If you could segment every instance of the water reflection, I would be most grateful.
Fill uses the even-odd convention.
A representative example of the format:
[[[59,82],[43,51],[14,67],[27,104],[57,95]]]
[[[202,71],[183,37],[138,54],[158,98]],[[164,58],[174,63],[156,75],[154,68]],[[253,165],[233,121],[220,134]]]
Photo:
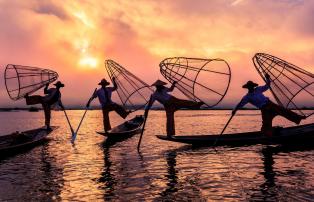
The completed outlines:
[[[262,194],[263,198],[263,200],[267,200],[276,201],[278,200],[278,198],[276,190],[276,185],[275,181],[276,173],[274,170],[274,156],[273,158],[274,153],[272,151],[271,146],[266,146],[268,147],[263,148],[261,152],[261,156],[263,163],[263,167],[264,171],[262,173],[265,179],[264,183],[260,186],[260,190]]]
[[[0,163],[0,179],[1,183],[0,196],[0,200],[4,201],[11,200],[17,200],[32,201],[44,201],[61,200],[60,195],[63,185],[62,171],[63,171],[62,167],[58,165],[54,156],[52,156],[49,150],[49,145],[48,143],[32,149],[26,153],[18,154],[9,158],[3,159]]]
[[[42,164],[41,163],[40,172],[41,170],[43,175],[43,179],[42,181],[44,185],[43,187],[47,189],[45,190],[46,194],[45,197],[42,201],[57,200],[61,200],[60,196],[64,181],[62,179],[62,171],[63,171],[62,167],[59,167],[55,166],[56,160],[54,156],[50,155],[48,148],[49,149],[48,143],[42,146],[41,158]]]
[[[183,155],[186,158],[192,158],[188,155],[191,151],[193,155],[193,147],[189,146],[183,146],[177,149],[166,151],[164,155],[167,165],[167,172],[164,177],[166,181],[166,185],[163,191],[159,193],[159,197],[155,198],[155,201],[191,201],[196,199],[201,201],[203,197],[198,187],[197,182],[196,184],[197,179],[193,179],[190,177],[197,178],[197,176],[187,176],[179,177],[181,169],[177,167],[177,158],[183,158],[179,155]]]
[[[107,200],[111,199],[115,197],[115,186],[117,182],[116,181],[114,174],[112,174],[111,169],[112,163],[110,159],[110,147],[106,141],[102,144],[104,155],[104,168],[102,172],[101,173],[101,177],[97,181],[103,185],[100,188],[104,190],[104,199]]]
[[[308,181],[306,172],[304,168],[300,165],[296,167],[291,163],[283,162],[278,161],[278,156],[288,156],[293,155],[294,152],[301,152],[310,151],[314,150],[314,145],[310,144],[296,145],[286,145],[266,146],[262,148],[260,153],[263,164],[263,170],[264,182],[260,186],[260,193],[256,193],[252,195],[252,199],[256,200],[269,201],[280,201],[289,199],[292,200],[303,200],[307,201],[309,198],[313,198],[313,194],[307,194],[303,193],[300,195],[301,189],[305,187]],[[287,180],[287,183],[282,183],[282,180]],[[275,161],[277,156],[277,162]],[[296,193],[294,195],[290,193]],[[276,168],[277,166],[278,170]]]
[[[136,147],[139,135],[119,142],[103,141],[107,138],[94,133],[102,127],[101,116],[101,111],[94,110],[89,112],[77,138],[75,148],[70,143],[70,131],[62,112],[54,112],[53,125],[61,126],[54,134],[50,136],[52,140],[45,145],[38,146],[28,151],[0,161],[0,201],[12,200],[19,201],[106,201],[110,200],[135,201],[219,201],[227,200],[234,201],[275,201],[313,201],[314,195],[314,154],[314,146],[308,147],[286,148],[288,147],[254,145],[246,147],[219,147],[217,152],[212,148],[194,148],[176,143],[163,141],[156,139],[155,135],[165,134],[164,112],[158,111],[152,111],[148,120],[144,138],[141,146],[141,153],[137,152]],[[229,111],[209,111],[180,111],[177,115],[178,134],[210,134],[219,133],[230,115]],[[19,112],[0,116],[1,130],[16,131],[15,125],[22,126],[26,121],[28,129],[39,127],[41,113]],[[255,130],[260,127],[260,116],[256,115],[256,111],[245,111],[242,116],[236,117],[232,122],[229,129],[232,132],[238,131]],[[75,127],[79,123],[83,111],[69,111],[69,117]],[[120,124],[123,120],[113,114],[112,118],[113,124]],[[283,119],[276,122],[285,124]],[[313,117],[308,122],[314,121]],[[21,131],[27,128],[21,127]]]
[[[177,184],[178,184],[178,180],[176,168],[176,162],[177,152],[175,151],[171,151],[167,153],[166,154],[167,170],[168,174],[164,177],[166,177],[168,181],[167,183],[167,187],[160,195],[164,197],[169,195],[178,191]]]

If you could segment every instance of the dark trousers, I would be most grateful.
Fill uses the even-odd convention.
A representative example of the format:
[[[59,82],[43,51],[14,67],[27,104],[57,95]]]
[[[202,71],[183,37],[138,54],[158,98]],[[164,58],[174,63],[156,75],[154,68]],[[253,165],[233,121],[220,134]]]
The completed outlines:
[[[44,110],[45,120],[45,125],[48,127],[50,127],[51,113],[51,105],[45,102],[44,101],[42,96],[36,95],[34,96],[29,96],[25,98],[26,100],[26,104],[29,105],[42,104],[43,110]]]
[[[111,130],[111,126],[109,117],[109,113],[112,111],[114,111],[118,114],[124,119],[127,117],[128,113],[123,107],[115,103],[111,103],[113,104],[109,104],[103,107],[102,106],[103,117],[103,121],[104,131],[108,131]]]
[[[164,106],[166,113],[167,121],[166,125],[167,131],[167,136],[170,137],[175,135],[175,126],[174,113],[179,109],[185,108],[194,109],[199,109],[201,105],[200,103],[188,100],[184,100],[173,97],[164,105]]]
[[[267,136],[272,136],[272,122],[275,117],[279,115],[297,124],[299,124],[302,118],[301,116],[294,112],[281,106],[280,106],[269,101],[265,106],[263,106],[261,110],[262,114],[262,119],[263,121],[261,131]]]

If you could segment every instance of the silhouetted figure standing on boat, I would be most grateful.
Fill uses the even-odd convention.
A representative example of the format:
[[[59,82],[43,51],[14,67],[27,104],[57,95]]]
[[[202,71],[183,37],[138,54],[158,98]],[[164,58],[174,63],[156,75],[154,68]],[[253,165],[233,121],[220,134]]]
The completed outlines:
[[[27,94],[25,97],[27,106],[28,105],[30,105],[41,104],[43,108],[45,117],[45,124],[47,128],[47,130],[50,130],[51,110],[52,106],[56,104],[58,104],[64,111],[64,107],[61,101],[61,95],[60,88],[64,87],[64,84],[59,81],[54,84],[57,87],[55,88],[48,88],[50,84],[46,84],[44,91],[45,96],[36,95],[32,96],[28,96]]]
[[[88,102],[86,106],[88,108],[92,100],[98,97],[100,103],[102,107],[104,131],[106,132],[110,130],[111,128],[109,116],[109,112],[114,111],[118,114],[124,119],[128,116],[129,112],[127,111],[121,106],[115,103],[111,100],[111,96],[113,91],[117,90],[117,85],[115,81],[115,80],[114,76],[112,79],[113,83],[113,87],[108,87],[109,83],[106,79],[102,79],[100,83],[98,84],[102,86],[103,87],[96,91]]]
[[[262,94],[266,91],[271,88],[270,87],[271,80],[269,75],[267,73],[266,78],[266,85],[260,87],[255,83],[249,80],[245,85],[241,86],[248,89],[248,92],[242,99],[232,112],[233,116],[239,108],[241,108],[248,103],[250,103],[261,110],[262,116],[263,121],[261,131],[267,136],[272,136],[272,122],[275,116],[279,115],[297,124],[301,123],[301,120],[307,118],[302,116],[301,116],[294,112],[290,110],[278,105],[274,103],[267,97]]]
[[[147,117],[148,112],[151,107],[156,100],[161,103],[164,107],[166,112],[167,120],[167,137],[171,137],[175,135],[175,126],[174,113],[179,109],[185,108],[192,109],[198,109],[205,103],[201,102],[196,102],[188,100],[185,100],[179,99],[169,94],[168,93],[173,91],[175,87],[176,82],[173,82],[172,86],[169,88],[165,87],[166,83],[160,80],[155,81],[151,86],[155,86],[156,88],[155,92],[152,94],[150,99],[145,109],[145,113],[144,116]]]

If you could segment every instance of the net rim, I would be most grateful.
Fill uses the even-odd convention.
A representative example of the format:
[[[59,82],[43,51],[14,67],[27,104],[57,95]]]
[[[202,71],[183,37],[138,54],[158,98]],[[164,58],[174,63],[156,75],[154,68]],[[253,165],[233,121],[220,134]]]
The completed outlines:
[[[190,94],[193,94],[193,97],[191,97],[185,92],[178,88],[181,92],[189,98],[195,101],[197,99],[201,101],[203,101],[203,100],[194,95],[194,86],[198,76],[201,70],[209,63],[215,61],[223,62],[225,63],[227,67],[228,73],[223,73],[228,76],[228,83],[226,87],[226,88],[221,95],[219,94],[221,97],[218,101],[213,104],[210,105],[205,102],[204,103],[208,108],[212,108],[216,106],[223,100],[227,93],[229,89],[231,81],[232,73],[230,66],[226,60],[219,58],[212,58],[214,59],[206,58],[186,57],[168,57],[161,61],[159,65],[160,67],[160,72],[164,77],[167,80],[171,83],[171,81],[169,77],[164,73],[167,71],[162,70],[162,67],[165,67],[166,70],[169,64],[176,64],[171,62],[171,59],[172,60],[176,59],[177,61],[181,59],[183,59],[189,61],[189,60],[202,61],[202,62],[206,61],[204,65],[199,69],[200,68],[193,68],[198,72],[193,82],[193,92]],[[170,62],[165,63],[167,62],[164,61],[170,61]],[[182,76],[181,80],[183,78]]]
[[[282,59],[272,55],[264,53],[256,53],[252,58],[254,66],[264,81],[266,81],[264,74],[265,73],[262,67],[260,58],[273,59],[274,61],[278,61],[276,65],[280,62],[288,66],[294,70],[300,72],[313,78],[314,78],[314,74],[295,65]],[[286,95],[277,85],[278,84],[274,84],[280,91],[281,94],[288,100],[287,104],[283,104],[278,97],[273,91],[271,87],[270,89],[272,94],[276,100],[278,104],[286,108],[288,108],[291,103],[294,105],[294,109],[295,109],[301,114],[307,117],[308,117],[314,114],[306,115],[305,114],[300,107],[297,106],[293,101],[294,98],[303,91],[310,86],[313,85],[314,82],[311,82],[307,83],[306,81],[307,85],[301,87],[298,91],[293,94],[292,94],[291,98]],[[286,68],[283,67],[283,72]],[[275,79],[279,78],[279,77],[282,73],[281,74]]]
[[[147,99],[143,98],[145,100],[145,104],[135,107],[137,105],[134,105],[129,101],[130,99],[130,97],[136,93],[140,90],[144,88],[148,88],[153,94],[153,91],[151,87],[145,82],[129,71],[121,65],[113,60],[112,59],[108,59],[103,63],[105,63],[105,67],[108,75],[111,81],[113,82],[113,80],[112,78],[114,74],[112,71],[110,66],[114,66],[119,72],[119,74],[124,71],[129,74],[133,77],[143,85],[142,87],[138,88],[134,91],[128,95],[124,102],[119,92],[117,91],[118,96],[123,106],[126,108],[129,106],[126,104],[128,101],[131,103],[131,107],[133,106],[134,110],[135,111],[136,111],[144,107],[149,102],[149,98],[146,100]],[[117,87],[118,86],[121,84],[117,83]],[[130,83],[129,80],[128,83]],[[120,88],[122,89],[121,86]]]
[[[42,68],[38,67],[21,65],[13,64],[9,63],[11,64],[7,64],[5,70],[4,74],[4,78],[6,90],[10,98],[11,99],[15,101],[16,101],[22,98],[20,94],[21,94],[21,90],[20,77],[19,78],[20,72],[19,74],[18,69],[28,70],[33,71],[31,70],[37,71],[35,70],[46,71],[49,73],[53,74],[54,77],[48,80],[47,80],[49,84],[57,80],[59,76],[57,72],[49,69],[47,68]],[[13,79],[14,77],[7,78],[7,71],[10,69],[14,69],[16,74],[16,77],[18,81],[18,92],[17,96],[13,97],[11,94],[7,84],[7,79]],[[37,90],[33,90],[28,93],[29,94],[31,94],[37,91],[38,89]],[[23,68],[18,68],[18,66],[21,67]]]

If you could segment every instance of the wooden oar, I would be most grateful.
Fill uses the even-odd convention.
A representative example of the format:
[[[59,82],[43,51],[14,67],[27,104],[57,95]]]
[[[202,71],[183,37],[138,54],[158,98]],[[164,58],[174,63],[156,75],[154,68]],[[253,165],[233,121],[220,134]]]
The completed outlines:
[[[234,116],[236,114],[232,114],[228,121],[225,125],[225,126],[220,134],[216,139],[213,145],[214,147],[218,141],[219,137],[223,134],[225,130]]]
[[[64,113],[69,126],[73,137],[74,134],[74,131],[72,127],[67,114],[65,109],[63,109],[63,111]]]
[[[146,124],[146,122],[148,115],[148,111],[146,115],[144,118],[144,123],[143,124],[141,133],[137,148],[138,152],[139,151],[142,139],[143,133],[144,133],[144,129]]]
[[[72,136],[71,143],[73,144],[75,141],[77,134],[84,119],[89,108],[88,106],[87,108],[86,106],[85,111],[81,119],[77,128],[75,132]],[[97,90],[97,88],[96,88],[93,93],[92,96],[94,95]],[[89,102],[91,99],[91,97],[88,101],[88,104]]]

